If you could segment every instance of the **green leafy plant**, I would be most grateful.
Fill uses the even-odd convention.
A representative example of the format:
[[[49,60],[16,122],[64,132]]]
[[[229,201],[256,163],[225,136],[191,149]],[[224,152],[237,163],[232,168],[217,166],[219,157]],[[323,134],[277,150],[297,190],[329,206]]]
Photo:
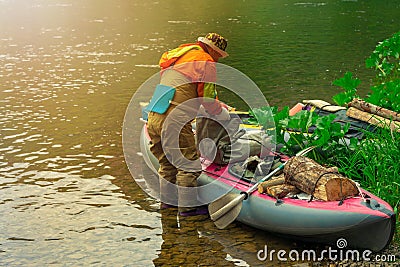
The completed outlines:
[[[271,127],[270,120],[267,120],[261,116],[269,116],[273,115],[275,130],[277,144],[283,144],[282,152],[293,156],[296,152],[309,146],[315,146],[319,149],[315,149],[310,156],[321,163],[325,163],[341,150],[348,151],[351,147],[345,142],[345,135],[349,128],[349,124],[342,125],[334,121],[337,116],[333,114],[326,116],[320,116],[313,111],[303,110],[289,117],[289,108],[286,107],[280,111],[274,107],[269,110],[266,108],[254,109],[249,112],[252,118],[248,121],[262,126],[267,134],[273,133],[263,125],[268,121],[268,127]],[[351,140],[350,145],[354,145],[354,140]]]
[[[289,116],[289,107],[285,107],[279,112],[277,107],[267,107],[255,108],[249,111],[250,118],[248,119],[248,123],[250,123],[261,126],[267,134],[272,135],[276,135],[276,143],[284,143],[284,138],[282,134],[275,134],[283,132],[282,126],[279,122]]]
[[[397,32],[391,37],[379,43],[369,57],[365,60],[366,68],[373,68],[378,71],[375,83],[370,87],[371,91],[365,99],[368,102],[400,113],[400,32]],[[357,88],[360,83],[359,79],[352,77],[352,72],[346,72],[343,78],[338,79],[333,82],[333,84],[341,87],[345,90],[332,98],[335,103],[342,106],[349,102],[355,97],[359,98],[357,95]]]
[[[258,124],[259,125],[265,129],[269,129],[273,125],[274,119],[273,115],[276,111],[276,107],[272,107],[266,106],[267,107],[255,108],[249,111],[250,118],[248,119],[248,123],[254,124]]]
[[[393,81],[388,81],[388,82],[371,87],[372,93],[365,98],[366,101],[375,105],[389,109],[400,113],[400,79],[397,79]]]
[[[370,56],[366,59],[365,63],[367,68],[375,68],[378,72],[377,77],[380,82],[385,82],[394,80],[400,78],[400,67],[399,63],[400,53],[400,32],[397,32],[391,37],[381,42],[377,45],[375,49]]]
[[[344,91],[332,97],[333,101],[337,104],[341,106],[344,106],[354,98],[358,97],[357,94],[357,89],[358,85],[362,82],[357,78],[353,78],[353,74],[350,72],[346,72],[346,74],[341,78],[334,81],[333,84],[334,85],[342,87]]]
[[[286,133],[287,137],[284,142],[283,150],[287,153],[292,155],[296,153],[296,151],[305,148],[306,146],[310,146],[313,141],[312,135],[309,131],[310,127],[316,124],[318,116],[314,112],[310,112],[306,110],[302,110],[293,116],[288,116],[277,123],[285,132],[276,133],[277,135]]]
[[[373,68],[378,71],[376,76],[377,80],[375,85],[371,87],[372,93],[365,99],[370,103],[390,109],[400,113],[400,32],[397,32],[391,37],[379,43],[370,56],[365,62],[367,68]]]

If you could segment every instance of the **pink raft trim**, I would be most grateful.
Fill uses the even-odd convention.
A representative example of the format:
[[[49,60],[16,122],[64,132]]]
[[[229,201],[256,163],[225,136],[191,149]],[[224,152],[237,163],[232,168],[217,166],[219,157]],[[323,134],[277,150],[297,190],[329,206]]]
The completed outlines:
[[[291,205],[306,208],[354,213],[368,214],[381,217],[389,218],[389,216],[377,210],[373,210],[363,205],[361,196],[349,198],[344,200],[342,205],[338,205],[339,201],[328,201],[330,202],[315,200],[310,201],[305,200],[286,198],[282,199],[285,205]],[[227,166],[221,166],[214,164],[212,164],[205,168],[207,175],[240,191],[246,191],[252,185],[230,174],[227,169]],[[376,200],[387,209],[393,211],[392,207],[386,202],[369,192],[363,189],[360,190],[371,198]],[[269,201],[276,202],[276,199],[266,194],[260,194],[257,190],[251,195]],[[249,184],[249,186],[243,185],[245,184]]]

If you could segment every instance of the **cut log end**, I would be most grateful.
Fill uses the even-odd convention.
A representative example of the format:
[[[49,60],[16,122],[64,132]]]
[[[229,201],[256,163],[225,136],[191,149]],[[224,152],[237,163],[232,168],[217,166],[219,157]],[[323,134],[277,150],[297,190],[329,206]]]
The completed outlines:
[[[314,196],[317,198],[326,201],[338,201],[350,197],[358,195],[358,190],[354,182],[346,178],[332,178],[327,181],[325,185],[319,186],[315,189]]]
[[[348,197],[356,196],[358,193],[358,189],[354,182],[338,173],[336,168],[325,168],[314,161],[306,157],[298,156],[300,157],[294,157],[289,160],[284,169],[285,179],[286,183],[295,186],[302,191],[324,201],[335,201],[344,199]]]

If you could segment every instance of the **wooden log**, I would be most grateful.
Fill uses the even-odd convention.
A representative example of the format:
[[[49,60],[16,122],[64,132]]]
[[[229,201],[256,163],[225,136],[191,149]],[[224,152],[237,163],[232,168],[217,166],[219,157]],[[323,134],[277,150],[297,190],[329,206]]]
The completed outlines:
[[[394,131],[400,132],[400,122],[396,121],[392,121],[388,119],[382,117],[378,115],[370,114],[370,113],[359,110],[353,107],[349,107],[346,113],[347,117],[348,116],[368,123],[382,128],[389,128]]]
[[[354,98],[349,104],[348,102],[348,107],[353,107],[359,110],[369,113],[378,115],[387,119],[396,121],[400,121],[400,113],[372,104],[360,99]]]
[[[258,192],[261,193],[266,193],[268,189],[268,187],[270,187],[284,184],[285,180],[284,175],[283,177],[283,173],[282,175],[278,177],[275,179],[270,180],[266,181],[263,182],[258,185]]]
[[[330,167],[326,168],[326,171],[331,172],[338,173],[338,169],[335,165],[334,167]]]
[[[313,160],[303,156],[290,158],[284,169],[285,181],[288,184],[296,186],[297,188],[306,193],[312,195],[316,198],[326,201],[335,201],[344,199],[347,197],[358,195],[358,188],[354,182],[338,173],[337,171],[331,168],[326,168],[320,165]]]
[[[283,185],[278,185],[272,186],[267,188],[267,194],[276,198],[282,198],[288,195],[289,193],[296,194],[300,192],[300,190],[295,187],[296,186],[285,184],[281,184]]]

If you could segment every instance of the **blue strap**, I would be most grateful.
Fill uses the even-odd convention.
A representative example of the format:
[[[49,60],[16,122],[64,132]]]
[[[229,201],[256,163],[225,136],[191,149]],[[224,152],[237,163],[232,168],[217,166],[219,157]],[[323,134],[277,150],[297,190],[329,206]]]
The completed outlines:
[[[165,113],[167,109],[168,109],[170,105],[170,101],[173,99],[176,89],[173,87],[168,86],[160,84],[158,84],[154,92],[149,104],[145,109],[147,111],[152,111],[161,114]]]

